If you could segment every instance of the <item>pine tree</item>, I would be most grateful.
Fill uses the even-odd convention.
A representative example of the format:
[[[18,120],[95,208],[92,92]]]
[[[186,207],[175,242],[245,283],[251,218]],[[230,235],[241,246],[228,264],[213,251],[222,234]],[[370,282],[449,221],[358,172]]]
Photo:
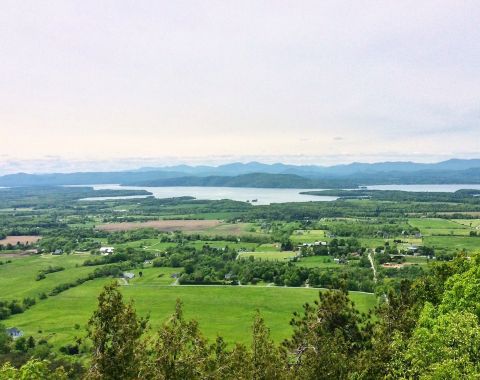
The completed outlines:
[[[146,327],[146,320],[138,318],[132,303],[125,304],[117,282],[106,286],[98,298],[98,307],[91,318],[88,325],[88,337],[93,341],[93,350],[91,366],[87,375],[87,379],[115,380],[119,379],[126,380],[139,378],[139,371],[141,359],[141,345],[140,338]]]

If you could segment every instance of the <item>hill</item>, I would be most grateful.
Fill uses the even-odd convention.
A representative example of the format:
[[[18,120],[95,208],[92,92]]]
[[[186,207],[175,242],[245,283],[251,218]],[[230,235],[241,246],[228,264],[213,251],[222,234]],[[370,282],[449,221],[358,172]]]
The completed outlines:
[[[183,165],[158,168],[142,168],[132,171],[35,174],[20,173],[0,176],[0,186],[14,187],[19,186],[85,185],[98,184],[116,184],[146,186],[208,186],[276,188],[336,188],[355,187],[359,185],[388,184],[431,184],[480,183],[480,160],[463,160],[455,159],[433,164],[425,164],[409,162],[353,163],[328,167],[309,165],[266,164],[257,162],[243,163],[235,163],[217,166],[193,166]]]

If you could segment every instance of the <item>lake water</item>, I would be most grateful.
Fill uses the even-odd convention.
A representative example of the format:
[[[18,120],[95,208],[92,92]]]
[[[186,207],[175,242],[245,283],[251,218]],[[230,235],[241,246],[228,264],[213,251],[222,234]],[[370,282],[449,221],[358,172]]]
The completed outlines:
[[[366,186],[370,190],[395,190],[415,192],[454,192],[463,189],[469,189],[480,190],[480,184],[431,184],[423,185],[419,184],[417,185],[382,185]]]
[[[299,193],[303,191],[311,191],[314,189],[288,189],[254,188],[213,187],[153,187],[123,186],[112,184],[108,185],[90,185],[96,190],[106,189],[117,190],[145,190],[151,192],[155,198],[166,198],[186,196],[191,196],[201,200],[214,200],[229,199],[243,202],[247,201],[258,200],[252,205],[265,205],[273,203],[320,201],[333,201],[338,197],[303,195]],[[104,197],[100,198],[88,198],[85,200],[117,199],[126,198],[128,197]],[[131,196],[127,198],[140,198],[145,196]]]
[[[288,189],[266,188],[245,188],[223,187],[154,187],[132,186],[121,186],[117,184],[103,184],[99,185],[86,185],[91,186],[96,190],[106,189],[117,190],[146,190],[152,193],[155,198],[168,198],[186,196],[191,196],[201,200],[212,200],[229,199],[243,202],[247,201],[258,200],[253,205],[265,205],[275,203],[321,201],[332,201],[337,199],[337,197],[327,196],[316,196],[300,194],[300,192],[307,191],[313,191],[316,189]],[[480,190],[480,184],[473,185],[467,184],[439,184],[435,185],[382,185],[368,186],[367,188],[373,190],[397,190],[417,192],[454,192],[461,189],[476,189]],[[97,200],[120,199],[145,198],[146,196],[122,196],[117,197],[106,197],[86,198],[82,200]]]

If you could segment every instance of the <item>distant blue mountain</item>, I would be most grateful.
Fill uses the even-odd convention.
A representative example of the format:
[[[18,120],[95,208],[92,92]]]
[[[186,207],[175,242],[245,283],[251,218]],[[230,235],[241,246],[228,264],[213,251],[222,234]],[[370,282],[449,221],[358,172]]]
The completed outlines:
[[[404,162],[354,163],[330,166],[306,165],[292,165],[280,163],[270,164],[266,164],[258,162],[238,163],[240,162],[216,166],[195,166],[183,165],[153,168],[144,168],[140,170],[179,172],[187,174],[200,176],[217,175],[238,175],[252,173],[293,174],[311,177],[326,176],[342,176],[360,173],[391,172],[391,171],[402,172],[412,172],[426,170],[438,171],[451,170],[464,170],[474,168],[480,168],[480,159],[453,159],[437,163],[418,163],[406,161]]]
[[[284,187],[323,188],[352,186],[356,184],[443,183],[480,183],[480,159],[453,159],[446,161],[430,164],[407,162],[354,163],[327,167],[312,165],[265,164],[260,162],[234,163],[217,166],[195,166],[183,165],[160,167],[147,167],[132,171],[36,174],[18,173],[0,177],[0,186],[86,185],[91,184],[110,184],[172,186],[176,185],[195,186],[223,186]]]

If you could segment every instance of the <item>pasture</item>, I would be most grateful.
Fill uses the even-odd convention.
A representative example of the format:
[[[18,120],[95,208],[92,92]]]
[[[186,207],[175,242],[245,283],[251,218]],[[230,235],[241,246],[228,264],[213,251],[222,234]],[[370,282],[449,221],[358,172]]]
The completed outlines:
[[[339,264],[335,263],[333,260],[330,256],[308,256],[306,257],[302,257],[298,262],[297,260],[296,265],[308,268],[338,268]]]
[[[256,260],[281,261],[286,261],[290,260],[295,257],[298,253],[291,251],[256,251],[254,252],[243,252],[239,253],[238,258],[245,258],[252,257]]]
[[[80,266],[87,259],[92,257],[88,254],[81,254],[54,256],[49,254],[41,255],[18,257],[10,260],[11,262],[0,265],[0,299],[4,300],[21,299],[25,297],[38,297],[40,293],[47,293],[57,285],[61,283],[69,282],[93,272],[94,268]],[[35,279],[40,270],[48,268],[50,266],[60,266],[66,269],[58,272],[47,274],[45,279],[38,281]]]
[[[480,237],[476,237],[446,236],[428,236],[424,238],[424,244],[428,246],[432,247],[436,249],[444,249],[452,251],[465,249],[472,252],[480,252]]]
[[[157,329],[173,311],[176,298],[184,301],[185,317],[197,319],[204,334],[212,341],[219,334],[230,343],[235,341],[248,343],[250,339],[250,328],[255,310],[260,310],[270,328],[274,339],[279,342],[291,334],[289,322],[294,311],[300,311],[304,302],[313,302],[318,296],[318,289],[262,286],[174,286],[175,278],[171,275],[181,273],[181,268],[148,268],[132,270],[136,276],[133,280],[121,281],[121,288],[127,300],[132,299],[140,316],[149,316],[153,330]],[[75,255],[62,256],[40,255],[15,259],[10,263],[0,266],[0,291],[3,299],[21,299],[28,296],[37,298],[37,303],[23,313],[14,315],[4,321],[7,327],[18,327],[28,335],[47,338],[57,348],[64,344],[71,343],[75,336],[84,336],[84,328],[96,305],[96,299],[103,286],[113,279],[96,279],[42,300],[37,297],[41,292],[48,293],[52,288],[60,283],[71,281],[92,271],[93,267],[84,267],[80,265],[89,255]],[[368,311],[376,302],[375,295],[352,292],[351,297],[362,311]],[[50,265],[63,266],[66,270],[48,274],[42,281],[35,281],[35,277],[40,269],[44,269]]]
[[[456,220],[452,220],[456,223],[458,223],[467,227],[475,229],[480,229],[480,219],[454,219]]]
[[[144,228],[152,228],[164,232],[169,232],[180,231],[189,234],[199,234],[206,238],[209,236],[243,236],[247,235],[254,236],[266,236],[264,233],[258,232],[258,228],[252,223],[227,223],[217,219],[204,219],[200,220],[190,219],[180,219],[176,220],[159,220],[140,222],[124,222],[100,224],[96,228],[107,232],[126,231]]]
[[[292,243],[293,242],[297,244],[302,243],[312,243],[316,241],[326,241],[327,231],[325,230],[295,230],[291,236]]]
[[[469,236],[470,232],[472,229],[469,225],[453,220],[449,220],[437,218],[409,218],[409,223],[412,227],[416,227],[419,229],[423,236]]]
[[[153,228],[158,230],[167,232],[180,231],[194,232],[207,230],[220,225],[220,220],[154,220],[156,221],[136,222],[130,222],[110,223],[98,225],[97,229],[110,232],[119,231],[125,231],[143,228]]]
[[[212,341],[220,334],[229,343],[237,342],[250,343],[250,329],[255,311],[260,310],[272,332],[273,339],[278,342],[288,337],[291,333],[289,322],[294,311],[301,311],[303,302],[312,302],[318,298],[318,290],[307,288],[285,288],[253,286],[249,287],[239,286],[174,286],[144,282],[140,282],[127,286],[123,286],[122,290],[127,300],[134,300],[138,315],[149,317],[153,332],[172,314],[176,300],[180,299],[184,303],[185,317],[189,319],[196,319],[205,335]],[[9,326],[15,326],[32,335],[48,337],[50,342],[57,346],[71,342],[75,336],[83,335],[83,329],[96,306],[96,298],[104,284],[112,280],[100,279],[89,282],[43,301],[39,303],[23,314],[16,315],[7,321]],[[373,294],[351,293],[351,297],[363,312],[374,306],[376,300]],[[82,327],[80,331],[75,328],[76,323]]]

